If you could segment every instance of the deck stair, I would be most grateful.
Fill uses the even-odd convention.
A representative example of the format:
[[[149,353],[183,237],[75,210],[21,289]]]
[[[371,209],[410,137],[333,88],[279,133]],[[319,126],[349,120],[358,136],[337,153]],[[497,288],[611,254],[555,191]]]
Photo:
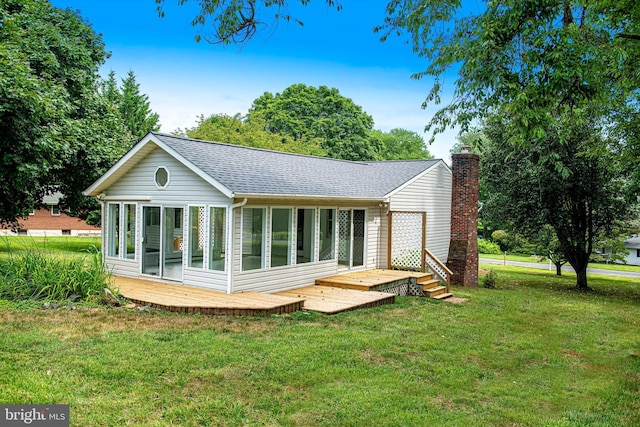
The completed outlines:
[[[422,286],[422,289],[425,297],[441,300],[446,299],[452,296],[453,293],[447,292],[447,286],[442,286],[440,281],[438,279],[434,279],[432,273],[428,273],[428,275],[421,277],[417,279],[417,283]]]
[[[315,280],[315,285],[347,289],[392,293],[398,295],[402,295],[423,296],[439,300],[448,298],[453,295],[447,291],[447,286],[441,286],[439,279],[434,279],[433,274],[429,272],[425,273],[421,272],[396,270],[375,269],[362,271],[346,273]]]

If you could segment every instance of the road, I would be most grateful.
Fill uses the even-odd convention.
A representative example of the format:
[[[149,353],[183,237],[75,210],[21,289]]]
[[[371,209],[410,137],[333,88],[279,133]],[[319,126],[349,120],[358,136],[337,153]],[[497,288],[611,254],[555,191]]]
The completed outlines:
[[[609,270],[594,268],[587,268],[587,274],[594,274],[614,276],[623,277],[636,278],[640,279],[640,272],[632,272],[616,270]],[[532,268],[549,269],[549,263],[537,263],[514,261],[506,260],[507,265],[526,267]],[[480,258],[479,262],[504,265],[504,260],[497,259]],[[562,271],[574,272],[573,267],[566,265],[562,267]],[[553,264],[552,269],[555,273],[555,267]]]

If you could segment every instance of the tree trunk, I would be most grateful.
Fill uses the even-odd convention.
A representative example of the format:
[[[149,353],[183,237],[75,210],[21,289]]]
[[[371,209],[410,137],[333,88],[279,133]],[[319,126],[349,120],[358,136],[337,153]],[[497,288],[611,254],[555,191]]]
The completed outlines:
[[[583,291],[589,290],[589,288],[587,283],[587,279],[586,264],[583,269],[577,270],[576,271],[577,278],[576,285],[577,289]]]
[[[556,269],[556,274],[557,276],[561,276],[562,270],[562,263],[555,263]]]
[[[587,279],[587,267],[589,259],[588,253],[585,252],[577,254],[570,254],[573,256],[567,256],[568,260],[570,264],[573,268],[576,273],[576,289],[581,291],[585,291],[589,290]]]

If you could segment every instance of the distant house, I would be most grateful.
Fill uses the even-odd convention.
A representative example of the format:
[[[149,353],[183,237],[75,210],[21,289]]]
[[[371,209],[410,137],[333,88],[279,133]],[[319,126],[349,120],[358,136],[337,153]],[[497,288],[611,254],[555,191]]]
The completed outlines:
[[[86,224],[88,223],[75,217],[72,217],[61,211],[59,203],[62,196],[59,192],[43,197],[43,207],[33,210],[26,218],[18,220],[18,227],[16,231],[6,228],[0,229],[0,234],[5,235],[57,236],[67,235],[74,236],[90,235],[99,236],[102,228]]]
[[[628,250],[628,254],[625,258],[627,264],[632,265],[640,265],[640,235],[634,235],[625,240],[624,245],[627,250]]]
[[[177,282],[231,293],[251,290],[270,293],[312,285],[315,279],[345,271],[386,268],[391,264],[390,256],[403,263],[415,253],[419,262],[425,245],[440,260],[445,261],[449,250],[451,216],[451,169],[441,160],[355,162],[286,153],[197,140],[150,132],[84,193],[101,201],[103,206],[103,252],[106,263],[115,275]],[[392,252],[389,225],[393,213],[400,224],[405,221],[403,241],[414,240],[416,251]]]

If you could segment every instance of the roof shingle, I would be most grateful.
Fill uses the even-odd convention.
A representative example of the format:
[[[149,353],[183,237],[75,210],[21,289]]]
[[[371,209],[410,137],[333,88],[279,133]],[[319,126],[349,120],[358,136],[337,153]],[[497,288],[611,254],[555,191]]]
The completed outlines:
[[[417,160],[370,162],[356,162],[273,151],[241,146],[197,140],[160,133],[152,133],[156,138],[175,151],[198,168],[236,194],[363,198],[382,198],[440,161],[438,160]]]

